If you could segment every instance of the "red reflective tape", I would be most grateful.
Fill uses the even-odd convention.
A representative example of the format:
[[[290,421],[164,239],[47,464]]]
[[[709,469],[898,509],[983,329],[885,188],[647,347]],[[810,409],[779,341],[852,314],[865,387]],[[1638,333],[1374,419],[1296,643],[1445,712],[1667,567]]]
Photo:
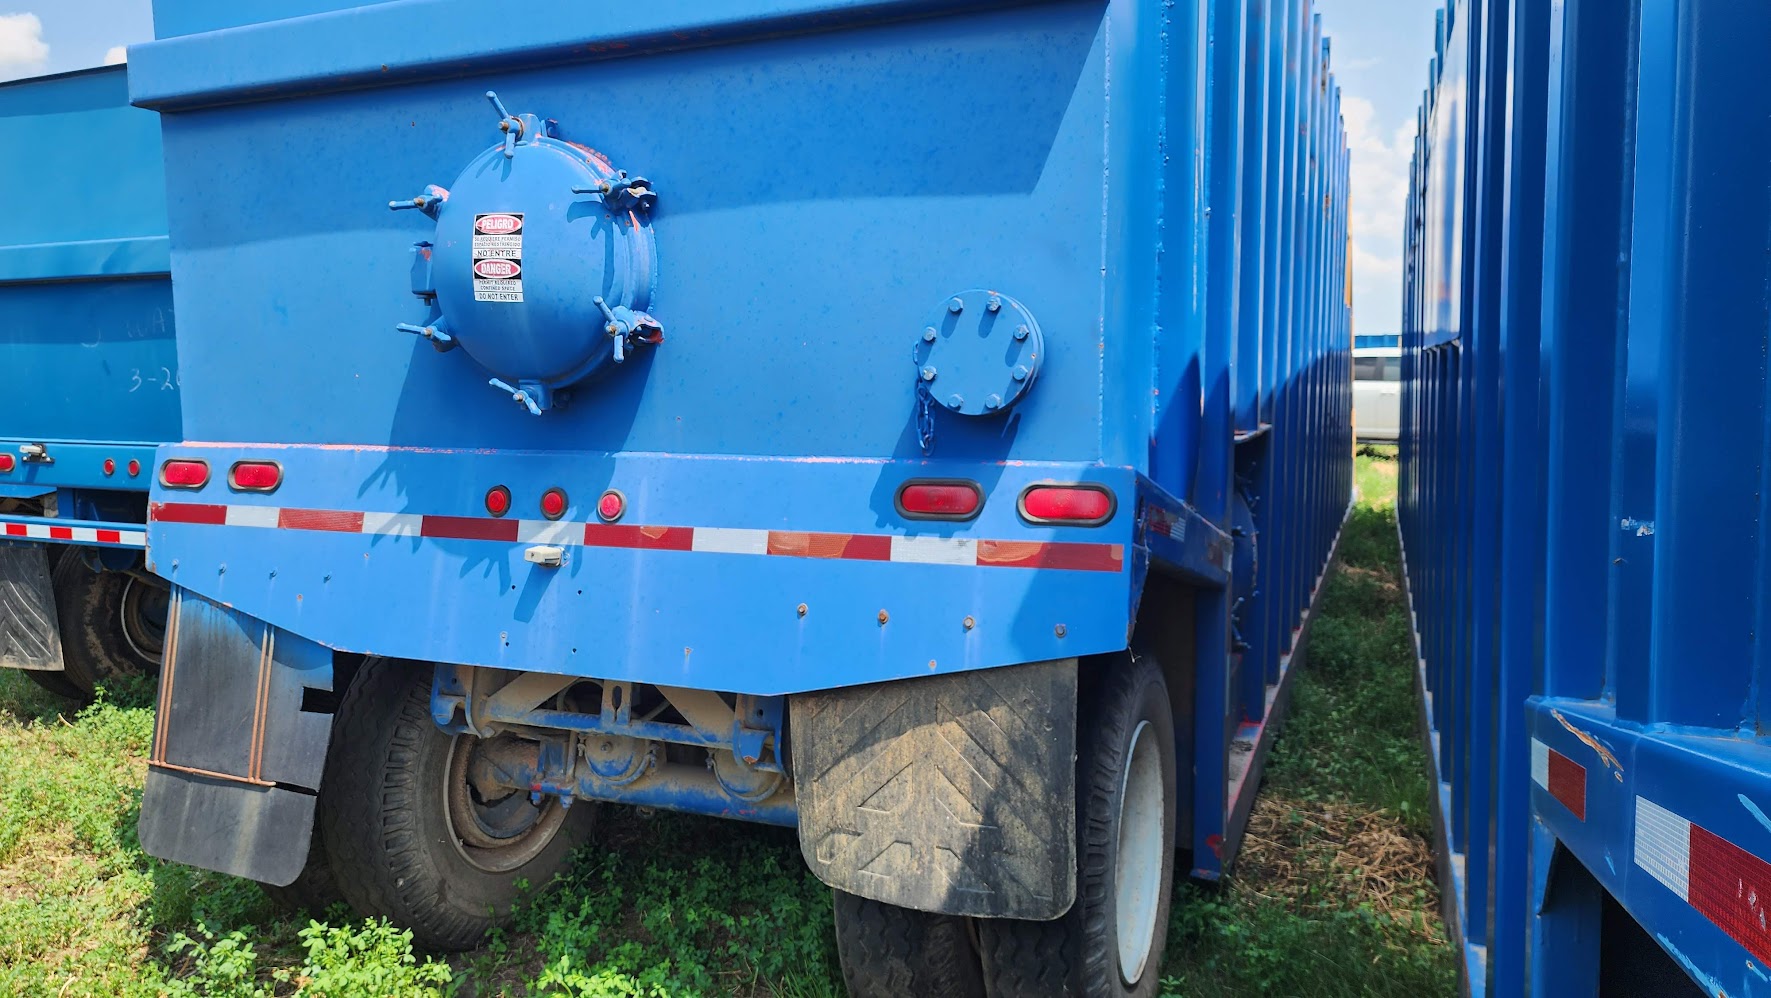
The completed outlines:
[[[450,539],[479,540],[514,542],[517,538],[519,524],[517,520],[497,519],[486,517],[470,517],[423,515],[421,523],[420,535],[424,537]]]
[[[150,503],[150,519],[162,522],[170,522],[217,525],[224,524],[226,519],[226,506],[222,505],[169,502],[167,503]]]
[[[5,533],[9,536],[28,536],[28,526],[24,524],[8,523],[5,526]]]
[[[864,535],[810,532],[769,531],[767,554],[794,557],[855,560],[888,561],[891,557],[891,535]]]
[[[293,529],[360,533],[363,527],[364,513],[352,511],[308,510],[283,508],[279,511],[278,526],[285,529]]]
[[[50,539],[59,540],[73,540],[73,532],[72,528],[56,526],[50,526],[49,531]]]
[[[121,539],[119,530],[97,529],[95,532],[97,540],[102,543],[120,543]]]
[[[977,545],[977,563],[981,566],[1115,572],[1123,570],[1123,547],[1119,544],[980,540]]]
[[[588,546],[635,549],[685,551],[691,550],[693,539],[693,528],[610,524],[585,524],[584,543]]]
[[[1565,806],[1579,820],[1584,822],[1586,811],[1586,769],[1582,766],[1552,748],[1548,753],[1548,792]]]
[[[1762,962],[1771,963],[1771,935],[1766,907],[1771,901],[1771,865],[1697,825],[1690,823],[1688,900],[1691,905]]]

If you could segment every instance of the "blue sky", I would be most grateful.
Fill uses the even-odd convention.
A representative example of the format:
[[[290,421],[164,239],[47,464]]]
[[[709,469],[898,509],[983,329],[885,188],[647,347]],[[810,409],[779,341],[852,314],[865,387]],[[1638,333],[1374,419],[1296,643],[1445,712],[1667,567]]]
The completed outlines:
[[[1419,101],[1432,45],[1436,0],[1316,0],[1326,33],[1331,37],[1333,62],[1343,96],[1343,112],[1353,153],[1351,195],[1356,328],[1363,333],[1395,332],[1400,309],[1399,246],[1415,109]],[[0,80],[83,68],[121,60],[120,47],[152,38],[150,0],[0,0]]]

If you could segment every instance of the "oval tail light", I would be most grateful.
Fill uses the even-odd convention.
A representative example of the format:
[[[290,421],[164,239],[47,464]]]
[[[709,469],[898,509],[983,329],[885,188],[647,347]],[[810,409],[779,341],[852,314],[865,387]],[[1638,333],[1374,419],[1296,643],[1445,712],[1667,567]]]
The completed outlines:
[[[238,491],[267,492],[273,491],[280,485],[282,469],[279,464],[272,462],[250,461],[241,461],[234,464],[230,470],[229,481],[230,487]]]
[[[902,486],[897,495],[897,505],[900,513],[908,518],[928,519],[966,520],[976,516],[982,505],[981,489],[970,481],[911,481]]]
[[[11,453],[0,453],[0,473],[9,473],[16,469],[16,459]]]
[[[1100,525],[1111,519],[1115,506],[1113,494],[1103,487],[1092,485],[1033,485],[1023,492],[1020,501],[1020,513],[1024,519],[1036,523],[1088,526]]]
[[[206,461],[187,459],[173,459],[164,463],[161,468],[160,481],[163,486],[175,488],[197,489],[205,485],[209,478],[209,467]]]

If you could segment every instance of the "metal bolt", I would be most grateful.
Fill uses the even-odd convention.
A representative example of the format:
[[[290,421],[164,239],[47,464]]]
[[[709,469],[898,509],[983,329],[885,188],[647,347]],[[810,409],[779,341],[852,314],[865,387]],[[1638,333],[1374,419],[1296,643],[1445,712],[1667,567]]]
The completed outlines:
[[[936,340],[938,333],[934,327],[930,326],[925,328],[922,334],[922,341],[931,343]]]
[[[960,298],[956,297],[950,300],[948,304],[948,311],[953,314],[959,314],[963,311],[964,303]]]
[[[796,607],[798,616],[803,617],[807,615],[808,611],[808,605],[802,602]]]
[[[987,305],[987,310],[993,314],[999,312],[1002,307],[1002,303],[1000,297],[992,295],[988,300]]]
[[[1013,378],[1017,381],[1025,381],[1029,375],[1029,369],[1024,365],[1017,365],[1013,371]]]
[[[964,618],[963,623],[964,628],[969,631],[975,627],[975,618],[969,615]]]
[[[889,619],[889,613],[883,609],[877,614],[877,620],[880,625],[884,625],[888,623]]]
[[[1025,324],[1018,326],[1014,334],[1014,338],[1018,341],[1023,341],[1027,339],[1030,334],[1030,328]]]
[[[987,409],[995,410],[1001,407],[1002,403],[1001,395],[996,394],[992,394],[987,397],[985,404]]]
[[[224,574],[227,570],[225,563],[219,565],[218,574]]]
[[[950,407],[957,408],[963,405],[964,401],[962,395],[955,393],[949,396],[949,403]]]
[[[922,380],[927,381],[933,381],[936,377],[936,369],[932,366],[922,367],[921,374]]]
[[[1067,633],[1067,627],[1063,624],[1059,624],[1054,628],[1055,635],[1059,638],[1065,637]]]
[[[929,667],[932,671],[937,669],[937,660],[929,660]]]
[[[612,322],[605,325],[605,329],[607,333],[613,335],[619,332],[619,326],[615,323]]]

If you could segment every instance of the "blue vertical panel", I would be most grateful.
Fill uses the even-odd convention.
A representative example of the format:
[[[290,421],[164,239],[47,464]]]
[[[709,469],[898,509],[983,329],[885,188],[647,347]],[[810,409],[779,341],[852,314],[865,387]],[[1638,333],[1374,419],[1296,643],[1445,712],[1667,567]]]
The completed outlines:
[[[1207,324],[1200,365],[1204,375],[1204,411],[1197,498],[1201,510],[1218,522],[1228,522],[1234,465],[1233,381],[1243,373],[1236,369],[1242,218],[1242,162],[1246,11],[1243,0],[1210,0],[1206,36],[1210,39],[1205,164],[1209,198]],[[1211,842],[1223,840],[1227,807],[1228,743],[1240,714],[1234,664],[1243,665],[1231,642],[1231,590],[1219,589],[1199,595],[1196,606],[1199,668],[1195,691],[1195,741],[1219,749],[1208,763],[1203,756],[1195,766],[1192,846],[1195,855],[1211,855]]]
[[[1243,152],[1239,308],[1233,380],[1237,434],[1258,448],[1261,397],[1266,268],[1272,206],[1268,181],[1271,109],[1277,92],[1272,37],[1281,29],[1276,17],[1277,0],[1250,0],[1247,7]],[[1265,641],[1259,630],[1255,607],[1244,603],[1235,607],[1238,631],[1238,718],[1257,718],[1264,712],[1266,681],[1264,662]],[[1236,484],[1245,497],[1259,486],[1246,477]],[[1257,576],[1249,589],[1257,591],[1263,582],[1257,565]]]
[[[1609,550],[1614,529],[1608,513],[1614,390],[1608,361],[1615,356],[1622,298],[1627,289],[1626,269],[1628,176],[1624,173],[1627,77],[1630,72],[1628,22],[1608,0],[1572,0],[1560,9],[1552,64],[1548,168],[1552,176],[1576,179],[1546,189],[1541,377],[1548,383],[1548,421],[1546,558],[1545,693],[1596,698],[1603,685]]]
[[[1761,4],[1735,5],[1643,0],[1635,225],[1630,306],[1631,344],[1651,353],[1641,364],[1656,371],[1654,487],[1652,600],[1647,713],[1650,721],[1752,731],[1750,662],[1768,636],[1754,627],[1755,592],[1765,578],[1765,565],[1748,539],[1768,528],[1760,519],[1768,310],[1766,236],[1771,230],[1771,203],[1763,194],[1771,152],[1771,94],[1756,71],[1741,72],[1763,58],[1763,41],[1771,36],[1771,9]],[[1754,196],[1743,197],[1739,178],[1755,178]],[[1619,533],[1641,541],[1642,529]],[[1626,713],[1620,682],[1619,714]]]
[[[1203,371],[1208,299],[1207,160],[1208,47],[1199,42],[1209,37],[1206,21],[1210,0],[1192,0],[1156,8],[1168,19],[1162,36],[1167,39],[1167,80],[1161,102],[1161,273],[1157,299],[1154,403],[1154,431],[1148,439],[1151,478],[1172,495],[1192,499],[1200,449]]]
[[[1509,0],[1509,90],[1505,125],[1506,151],[1502,279],[1498,340],[1501,368],[1503,457],[1501,501],[1497,667],[1498,683],[1493,914],[1487,965],[1491,995],[1521,995],[1528,900],[1530,755],[1521,706],[1532,693],[1539,660],[1543,599],[1543,512],[1539,501],[1545,470],[1538,361],[1543,243],[1545,105],[1547,100],[1549,0]]]

